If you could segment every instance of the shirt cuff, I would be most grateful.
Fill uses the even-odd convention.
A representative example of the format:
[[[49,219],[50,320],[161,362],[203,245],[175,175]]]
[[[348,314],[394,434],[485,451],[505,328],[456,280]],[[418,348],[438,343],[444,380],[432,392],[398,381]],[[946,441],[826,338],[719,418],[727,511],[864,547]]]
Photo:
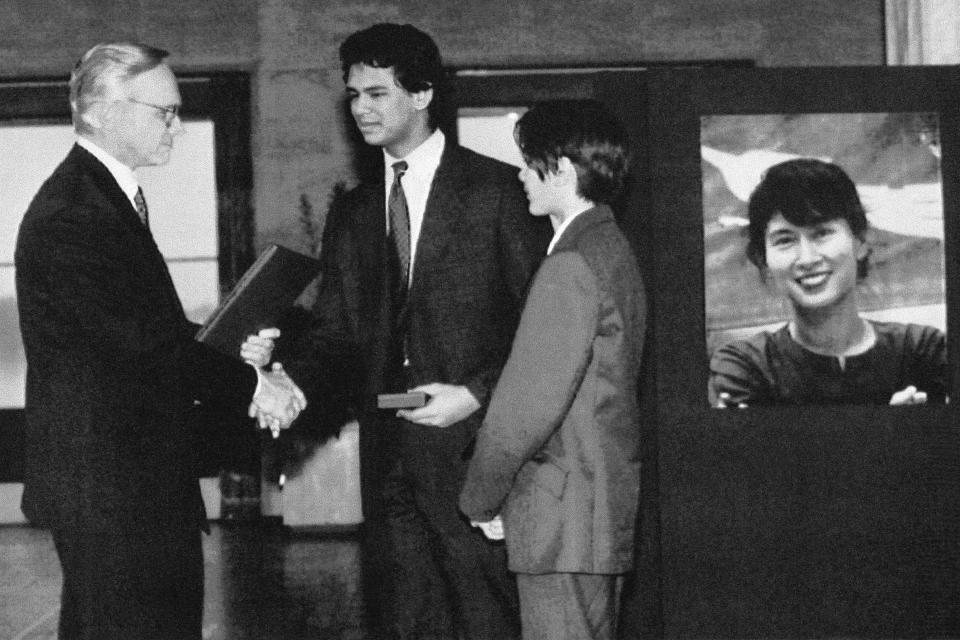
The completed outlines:
[[[264,373],[262,369],[253,364],[248,363],[255,370],[257,377],[257,382],[253,397],[257,397],[260,393],[262,388],[262,384]]]

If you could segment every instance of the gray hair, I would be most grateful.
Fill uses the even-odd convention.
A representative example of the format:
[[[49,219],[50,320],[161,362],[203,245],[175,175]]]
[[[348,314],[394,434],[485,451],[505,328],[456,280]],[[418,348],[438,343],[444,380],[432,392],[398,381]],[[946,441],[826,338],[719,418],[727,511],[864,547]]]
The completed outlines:
[[[74,128],[78,133],[91,133],[89,126],[81,117],[90,104],[108,98],[112,91],[124,82],[163,63],[170,52],[143,44],[129,42],[100,43],[88,50],[78,61],[72,71],[69,83],[70,93],[69,98]]]

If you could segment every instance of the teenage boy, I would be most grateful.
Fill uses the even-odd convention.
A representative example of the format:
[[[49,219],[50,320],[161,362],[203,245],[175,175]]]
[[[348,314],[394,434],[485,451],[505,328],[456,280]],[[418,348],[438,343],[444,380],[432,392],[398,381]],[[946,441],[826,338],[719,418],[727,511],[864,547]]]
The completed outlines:
[[[505,536],[510,568],[518,577],[523,639],[614,638],[624,575],[633,568],[635,519],[639,496],[640,444],[638,384],[645,325],[645,295],[637,262],[608,205],[622,189],[628,166],[626,137],[618,121],[596,101],[555,101],[534,106],[516,125],[515,136],[526,165],[520,172],[532,216],[549,216],[555,231],[547,256],[535,276],[508,359],[479,432],[460,499],[461,510],[490,537]]]

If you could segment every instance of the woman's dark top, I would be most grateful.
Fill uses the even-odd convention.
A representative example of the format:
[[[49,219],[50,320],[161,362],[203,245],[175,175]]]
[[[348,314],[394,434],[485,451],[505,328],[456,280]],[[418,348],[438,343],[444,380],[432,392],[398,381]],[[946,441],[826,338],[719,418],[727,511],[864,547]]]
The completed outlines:
[[[945,402],[947,362],[945,334],[936,328],[922,325],[869,321],[876,333],[876,343],[864,353],[846,357],[843,369],[839,357],[816,354],[804,348],[791,337],[786,324],[775,332],[761,332],[748,339],[732,342],[716,350],[710,362],[709,398],[715,407],[719,393],[726,392],[733,403],[744,403],[748,406],[822,404],[888,404],[892,395],[910,385],[927,393],[927,403]]]

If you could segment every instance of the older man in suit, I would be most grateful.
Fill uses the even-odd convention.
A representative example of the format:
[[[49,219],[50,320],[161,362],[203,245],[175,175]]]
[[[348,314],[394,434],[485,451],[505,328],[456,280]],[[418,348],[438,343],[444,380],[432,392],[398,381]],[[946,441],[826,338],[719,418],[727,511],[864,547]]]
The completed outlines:
[[[341,46],[340,55],[351,112],[365,141],[384,150],[379,179],[357,187],[333,204],[327,218],[321,253],[323,268],[310,345],[297,356],[285,357],[291,374],[318,404],[331,408],[338,399],[352,405],[360,421],[361,488],[365,523],[365,592],[377,626],[384,637],[508,639],[520,634],[515,583],[507,570],[502,546],[489,543],[458,514],[456,501],[465,470],[465,456],[509,349],[528,282],[543,254],[550,230],[525,214],[526,204],[511,167],[452,144],[435,125],[442,70],[439,52],[430,36],[409,25],[379,24],[351,35]],[[377,409],[377,394],[412,389],[429,394],[424,407],[390,411]]]
[[[249,408],[287,424],[304,406],[303,397],[284,373],[257,371],[192,339],[197,327],[187,321],[163,259],[148,229],[146,205],[133,169],[167,163],[176,136],[182,132],[178,111],[182,100],[164,51],[132,42],[93,46],[79,61],[70,78],[70,101],[78,142],[40,189],[22,220],[15,251],[17,300],[27,361],[24,512],[33,523],[50,527],[63,572],[60,639],[201,639],[203,584],[200,530],[206,524],[198,485],[197,426],[190,420],[195,399],[214,402],[242,413]],[[272,346],[270,339],[245,346],[247,355],[259,366]]]
[[[534,279],[511,352],[479,433],[460,501],[462,509],[492,537],[505,537],[511,570],[517,573],[524,640],[612,640],[615,634],[623,576],[633,568],[634,530],[640,482],[638,384],[645,325],[645,296],[636,259],[608,207],[621,189],[627,170],[626,137],[618,121],[601,105],[593,101],[556,101],[535,106],[519,120],[514,131],[527,166],[519,174],[529,198],[532,216],[550,216],[556,230],[548,254]]]

